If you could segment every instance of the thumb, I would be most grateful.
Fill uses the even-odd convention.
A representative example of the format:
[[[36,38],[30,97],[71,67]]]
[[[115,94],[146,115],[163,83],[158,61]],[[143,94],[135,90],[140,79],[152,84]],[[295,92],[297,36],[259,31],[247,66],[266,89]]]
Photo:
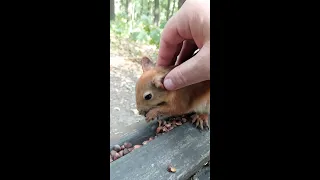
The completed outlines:
[[[209,49],[204,46],[195,56],[176,67],[168,73],[164,80],[164,85],[166,89],[170,90],[174,90],[182,88],[186,86],[210,79],[210,53]]]

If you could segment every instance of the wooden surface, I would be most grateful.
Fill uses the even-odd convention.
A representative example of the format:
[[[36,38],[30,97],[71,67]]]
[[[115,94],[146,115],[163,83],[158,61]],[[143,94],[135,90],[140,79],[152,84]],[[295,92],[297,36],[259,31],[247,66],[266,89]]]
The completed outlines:
[[[193,177],[188,180],[210,180],[210,166],[208,165],[209,166],[205,166],[199,171],[194,175],[193,176]]]
[[[201,131],[195,127],[190,123],[186,123],[181,126],[177,127],[168,133],[159,136],[152,141],[115,161],[110,164],[110,179],[113,180],[168,180],[172,179],[177,180],[184,180],[189,178],[203,167],[204,164],[210,160],[210,131]],[[140,144],[151,136],[155,134],[155,129],[157,125],[156,121],[151,123],[148,127],[138,132],[133,134],[129,137],[123,139],[119,144],[129,141],[133,144]],[[171,173],[167,171],[167,167],[170,163],[177,169],[176,173]]]
[[[120,145],[124,144],[124,142],[129,142],[133,144],[134,145],[139,144],[141,145],[143,141],[150,139],[148,138],[156,135],[156,129],[158,126],[158,124],[156,120],[151,122],[145,127],[143,127],[139,128],[136,132],[133,132],[126,136],[121,139],[117,144]],[[115,144],[111,144],[110,146],[110,150],[111,152],[112,148]],[[162,119],[164,119],[163,117]]]

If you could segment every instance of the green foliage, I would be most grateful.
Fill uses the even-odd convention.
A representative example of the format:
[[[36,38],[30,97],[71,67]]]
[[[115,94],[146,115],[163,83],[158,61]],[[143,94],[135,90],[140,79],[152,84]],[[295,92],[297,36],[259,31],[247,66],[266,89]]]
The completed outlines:
[[[110,22],[111,32],[122,38],[128,38],[132,40],[140,43],[159,46],[161,33],[167,21],[166,16],[167,10],[171,15],[173,5],[169,6],[172,8],[167,9],[168,1],[160,1],[159,7],[160,11],[159,25],[154,24],[154,12],[151,10],[155,9],[154,5],[154,1],[150,1],[152,7],[148,7],[148,0],[130,0],[131,5],[128,9],[129,13],[130,14],[126,13],[125,6],[123,5],[119,6],[122,8],[117,12],[115,12],[115,20]],[[170,3],[173,4],[173,1]],[[177,11],[177,8],[174,9]],[[142,2],[144,3],[142,6]]]

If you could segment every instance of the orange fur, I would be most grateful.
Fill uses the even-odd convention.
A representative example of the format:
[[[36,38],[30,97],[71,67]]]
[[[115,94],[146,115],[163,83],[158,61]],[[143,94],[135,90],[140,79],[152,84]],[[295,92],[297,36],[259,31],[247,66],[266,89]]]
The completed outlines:
[[[173,67],[163,68],[165,67],[155,67],[154,65],[148,58],[144,57],[142,60],[143,73],[139,79],[136,84],[136,103],[137,109],[140,114],[146,115],[146,120],[149,121],[155,118],[160,115],[172,116],[176,116],[186,114],[191,112],[195,112],[201,114],[209,114],[210,108],[210,80],[191,85],[174,91],[169,91],[164,88],[163,83],[163,79],[165,76]],[[149,92],[153,95],[152,99],[148,100],[144,100],[144,94]]]

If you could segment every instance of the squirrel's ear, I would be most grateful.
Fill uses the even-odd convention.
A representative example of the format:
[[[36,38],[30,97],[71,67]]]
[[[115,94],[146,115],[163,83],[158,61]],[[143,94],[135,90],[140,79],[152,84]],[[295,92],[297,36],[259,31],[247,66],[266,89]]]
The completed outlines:
[[[153,84],[158,88],[165,89],[164,85],[163,84],[164,79],[165,75],[158,75],[154,77],[152,81]]]
[[[154,67],[154,65],[151,60],[147,57],[143,57],[141,61],[141,65],[142,65],[143,72],[147,71]]]
[[[154,77],[152,80],[152,84],[156,85],[155,86],[155,87],[160,88],[164,90],[165,90],[164,83],[163,85],[164,81],[165,76],[176,66],[169,66],[171,67],[167,67],[164,71],[164,69],[161,71],[155,76]]]

